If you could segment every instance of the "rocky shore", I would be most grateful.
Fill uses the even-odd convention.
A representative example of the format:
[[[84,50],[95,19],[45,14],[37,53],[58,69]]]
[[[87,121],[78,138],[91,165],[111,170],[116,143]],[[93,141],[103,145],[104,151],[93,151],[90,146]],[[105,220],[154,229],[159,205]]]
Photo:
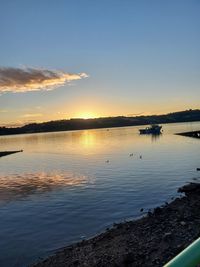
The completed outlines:
[[[158,266],[161,267],[180,252],[192,242],[200,236],[200,184],[196,183],[191,183],[179,189],[179,192],[184,193],[182,197],[174,199],[170,204],[166,203],[164,206],[155,208],[153,212],[148,212],[143,218],[133,221],[113,225],[113,228],[109,229],[105,232],[93,238],[68,246],[46,259],[32,266],[33,267],[70,267],[74,266],[89,267],[104,267],[108,266],[113,267],[133,266],[154,267]]]

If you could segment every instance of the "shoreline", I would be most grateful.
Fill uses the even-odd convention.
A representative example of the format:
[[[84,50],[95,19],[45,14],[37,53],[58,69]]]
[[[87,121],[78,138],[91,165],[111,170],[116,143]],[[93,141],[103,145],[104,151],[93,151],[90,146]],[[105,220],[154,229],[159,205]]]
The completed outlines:
[[[4,134],[0,133],[0,137],[17,136],[23,135],[42,134],[47,134],[65,132],[74,132],[88,130],[107,130],[117,128],[135,127],[139,127],[151,125],[148,123],[144,123],[146,124],[140,124],[116,126],[98,127],[74,129],[55,130],[43,131],[24,132],[18,133],[10,133]],[[161,124],[166,124],[168,125],[188,123],[195,123],[200,122],[200,120],[195,120],[197,121],[182,121],[172,122],[168,122],[158,123]],[[173,133],[176,135],[188,136],[189,135],[185,135],[185,132],[181,133]],[[195,132],[199,132],[199,130],[197,131],[193,131]],[[193,133],[191,132],[186,132],[189,133]]]
[[[193,131],[189,132],[177,133],[176,135],[186,136],[187,137],[200,138],[200,130],[198,131]]]
[[[191,122],[200,122],[200,112],[199,108],[194,110],[189,110],[181,111],[158,115],[124,116],[105,117],[82,119],[84,118],[77,118],[56,120],[43,122],[25,124],[17,127],[10,127],[0,126],[0,136],[11,135],[25,134],[36,133],[45,133],[50,132],[69,131],[84,130],[93,129],[99,129],[121,127],[138,126],[156,124],[182,123]]]
[[[113,227],[94,237],[68,246],[59,250],[55,254],[30,266],[34,267],[66,267],[79,266],[92,267],[96,266],[103,267],[109,266],[113,267],[122,266],[130,266],[161,267],[174,257],[186,247],[199,237],[200,233],[200,183],[191,183],[180,188],[178,192],[186,194],[181,197],[177,197],[173,201],[155,209],[139,219],[112,225]]]
[[[23,152],[23,150],[17,150],[15,151],[0,151],[0,157],[2,157],[13,154]]]

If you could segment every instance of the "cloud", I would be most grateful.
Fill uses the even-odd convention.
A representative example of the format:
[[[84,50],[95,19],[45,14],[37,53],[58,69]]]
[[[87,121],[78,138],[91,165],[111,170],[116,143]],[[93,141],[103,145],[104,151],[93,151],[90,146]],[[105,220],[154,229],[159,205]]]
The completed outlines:
[[[32,68],[20,68],[4,67],[0,67],[0,93],[9,92],[24,92],[44,90],[52,90],[58,87],[65,85],[66,83],[88,77],[87,73],[69,73],[61,71],[53,70],[42,69]]]
[[[28,114],[25,114],[20,117],[26,118],[30,118],[39,117],[43,116],[43,114],[37,113],[34,114],[32,113]]]

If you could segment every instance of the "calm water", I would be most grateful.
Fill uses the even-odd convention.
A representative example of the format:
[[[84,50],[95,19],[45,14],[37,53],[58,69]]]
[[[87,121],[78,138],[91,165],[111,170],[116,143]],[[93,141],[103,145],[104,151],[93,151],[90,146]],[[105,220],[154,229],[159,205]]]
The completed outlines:
[[[113,223],[140,216],[140,208],[147,210],[163,203],[176,195],[177,188],[186,182],[200,179],[200,175],[195,169],[200,166],[199,140],[175,135],[172,133],[200,129],[200,122],[179,124],[163,125],[164,133],[156,139],[151,136],[138,136],[138,127],[133,127],[65,132],[0,137],[0,150],[13,150],[24,149],[23,153],[11,155],[0,159],[0,267],[7,267],[26,266],[39,257],[45,256],[53,252],[58,248],[72,242],[86,238],[100,232]]]

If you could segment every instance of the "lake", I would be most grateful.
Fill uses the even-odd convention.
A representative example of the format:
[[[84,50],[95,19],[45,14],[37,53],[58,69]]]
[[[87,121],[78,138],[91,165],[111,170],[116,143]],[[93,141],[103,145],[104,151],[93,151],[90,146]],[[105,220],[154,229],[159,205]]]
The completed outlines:
[[[24,150],[24,152],[0,158],[0,267],[19,267],[27,266],[39,258],[53,253],[57,249],[73,242],[88,238],[103,231],[114,223],[139,217],[149,210],[170,200],[177,195],[176,191],[178,187],[195,180],[200,180],[200,175],[195,169],[200,166],[199,140],[173,134],[178,132],[200,130],[200,122],[193,123],[163,124],[163,134],[159,136],[143,135],[138,134],[139,127],[130,127],[62,132],[7,136],[0,137],[0,150]],[[144,212],[139,212],[142,207]]]

